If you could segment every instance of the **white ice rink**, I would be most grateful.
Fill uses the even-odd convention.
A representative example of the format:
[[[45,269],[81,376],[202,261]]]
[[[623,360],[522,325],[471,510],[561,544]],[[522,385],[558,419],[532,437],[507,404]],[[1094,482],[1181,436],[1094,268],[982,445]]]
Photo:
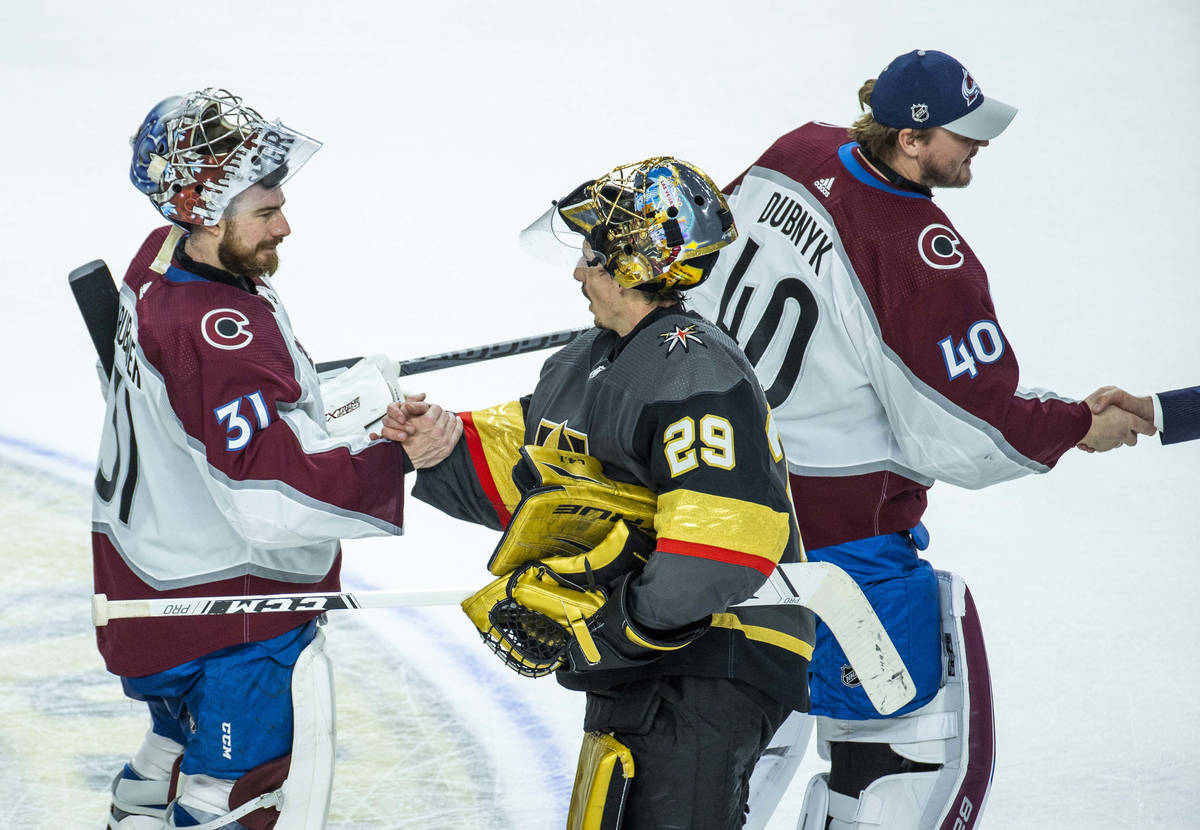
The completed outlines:
[[[588,323],[587,308],[570,276],[524,258],[515,235],[556,197],[616,164],[667,152],[697,163],[722,184],[738,174],[777,136],[808,119],[847,123],[857,113],[855,91],[893,56],[916,47],[946,50],[968,65],[985,92],[1021,108],[1010,129],[976,158],[971,188],[936,197],[988,268],[1000,319],[1023,367],[1023,382],[1080,398],[1108,382],[1142,393],[1200,383],[1198,267],[1200,7],[1192,2],[764,2],[506,2],[199,4],[8,2],[0,10],[0,314],[0,346],[7,358],[0,422],[0,515],[9,534],[0,569],[0,826],[30,828],[99,828],[109,778],[146,726],[96,655],[87,616],[90,579],[87,494],[102,412],[90,345],[66,285],[69,269],[99,257],[120,273],[157,218],[127,180],[128,138],[158,99],[208,85],[227,86],[263,112],[326,143],[286,190],[293,235],[282,247],[279,285],[304,345],[319,361],[377,351],[408,358]],[[1156,440],[1101,456],[1071,451],[1051,474],[974,492],[936,485],[925,520],[934,540],[926,557],[967,577],[978,605],[992,663],[999,753],[984,829],[1200,828],[1200,609],[1200,443],[1162,448]],[[347,613],[333,619],[341,732],[331,828],[560,828],[577,752],[581,699],[547,681],[520,680],[484,651],[458,610]],[[346,582],[355,588],[408,588],[482,585],[494,536],[409,502],[406,537],[346,545]],[[456,410],[509,400],[532,389],[541,355],[424,375],[417,385]],[[814,755],[800,772],[771,828],[794,828],[804,781],[821,766]]]

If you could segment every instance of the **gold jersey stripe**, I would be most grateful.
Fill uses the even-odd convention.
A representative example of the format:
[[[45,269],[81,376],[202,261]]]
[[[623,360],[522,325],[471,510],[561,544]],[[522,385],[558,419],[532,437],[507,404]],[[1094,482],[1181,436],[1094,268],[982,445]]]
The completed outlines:
[[[520,500],[521,494],[512,481],[511,471],[520,458],[519,449],[524,443],[524,414],[519,400],[469,413],[477,441],[471,441],[470,449],[481,479],[489,475],[497,494],[510,514]],[[487,470],[478,469],[481,461],[486,465]]]
[[[756,503],[683,489],[678,489],[659,495],[655,526],[658,536],[698,545],[727,549],[778,563],[786,547],[790,531],[789,514]]]
[[[713,615],[712,626],[740,631],[750,640],[762,642],[796,653],[808,660],[812,659],[813,645],[802,640],[774,629],[761,626],[744,624],[734,613],[719,613]]]

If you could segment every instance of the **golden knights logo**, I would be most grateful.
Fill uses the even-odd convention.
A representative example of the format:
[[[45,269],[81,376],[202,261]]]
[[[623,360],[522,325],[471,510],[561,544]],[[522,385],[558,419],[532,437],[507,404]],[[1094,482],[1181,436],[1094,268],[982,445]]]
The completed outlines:
[[[682,347],[684,352],[688,352],[692,344],[707,347],[696,332],[696,326],[693,324],[683,328],[675,324],[673,331],[660,333],[660,346],[666,346],[668,356],[678,346]]]
[[[568,428],[565,421],[561,423],[556,423],[543,418],[538,425],[534,444],[561,450],[589,455],[587,434]]]

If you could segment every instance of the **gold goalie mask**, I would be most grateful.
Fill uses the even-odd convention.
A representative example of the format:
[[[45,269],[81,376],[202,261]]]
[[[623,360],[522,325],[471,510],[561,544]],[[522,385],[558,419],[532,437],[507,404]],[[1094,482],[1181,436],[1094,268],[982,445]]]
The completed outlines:
[[[713,265],[718,250],[738,238],[733,218],[723,194],[703,171],[688,162],[669,157],[657,157],[616,168],[597,180],[586,182],[552,205],[545,214],[521,233],[521,243],[531,254],[546,261],[571,267],[581,259],[589,265],[602,265],[623,287],[650,286],[686,289],[701,283]]]

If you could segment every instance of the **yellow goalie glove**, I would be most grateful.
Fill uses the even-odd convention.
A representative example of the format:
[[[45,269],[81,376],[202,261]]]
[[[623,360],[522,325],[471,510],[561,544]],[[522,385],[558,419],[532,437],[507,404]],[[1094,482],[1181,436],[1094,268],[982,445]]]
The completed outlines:
[[[462,603],[462,608],[480,632],[484,641],[510,668],[525,676],[540,677],[563,667],[575,671],[629,667],[658,658],[662,653],[684,647],[708,628],[710,618],[672,632],[652,632],[635,624],[628,614],[625,600],[628,585],[653,549],[653,539],[619,521],[604,540],[591,551],[573,556],[554,556],[527,564],[496,580]],[[595,572],[602,569],[615,578],[610,593],[596,584]]]
[[[489,571],[503,577],[526,563],[544,559],[549,556],[586,552],[596,548],[616,525],[626,523],[653,535],[657,498],[651,491],[638,485],[617,482],[604,475],[600,462],[590,455],[531,445],[521,448],[522,459],[514,471],[514,482],[524,494],[488,564]]]

